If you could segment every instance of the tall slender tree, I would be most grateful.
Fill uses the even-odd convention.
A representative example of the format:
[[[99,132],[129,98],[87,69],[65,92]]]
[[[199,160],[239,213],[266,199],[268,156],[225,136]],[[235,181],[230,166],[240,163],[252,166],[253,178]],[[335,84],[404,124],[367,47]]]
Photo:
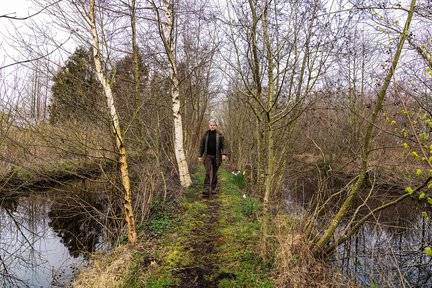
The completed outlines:
[[[111,86],[106,73],[102,67],[102,59],[101,61],[102,54],[99,45],[99,39],[95,8],[95,0],[90,0],[88,11],[86,8],[86,3],[81,0],[81,5],[90,26],[93,46],[93,55],[95,66],[97,76],[103,88],[107,103],[108,108],[110,112],[112,128],[119,157],[121,176],[124,192],[123,196],[124,206],[124,215],[128,229],[128,239],[131,244],[135,243],[137,239],[135,219],[133,211],[132,198],[132,192],[129,174],[129,168],[127,158],[127,153],[121,128],[120,121],[114,102]]]
[[[162,0],[162,7],[160,7],[153,1],[151,1],[152,5],[157,17],[157,21],[160,35],[168,61],[170,69],[171,88],[172,108],[174,128],[174,150],[177,163],[181,186],[184,187],[189,187],[192,183],[190,175],[184,147],[184,141],[182,117],[180,109],[181,105],[180,100],[179,83],[176,52],[175,31],[176,31],[175,22],[174,1],[170,0]]]
[[[141,81],[142,76],[141,69],[141,65],[139,50],[137,42],[137,33],[136,29],[137,25],[136,8],[136,0],[131,0],[130,8],[131,16],[130,20],[131,24],[132,34],[132,51],[134,67],[134,71],[135,93],[135,105],[136,113],[137,117],[136,118],[138,133],[138,137],[141,139],[143,136],[143,122],[141,110],[142,110],[142,104]],[[144,142],[142,140],[142,146]]]
[[[416,0],[412,0],[410,6],[404,28],[399,38],[399,42],[394,56],[389,69],[381,87],[377,95],[377,99],[365,131],[360,170],[358,174],[357,179],[353,185],[338,211],[324,231],[317,239],[316,243],[314,243],[313,249],[314,255],[319,255],[324,254],[325,250],[324,248],[328,243],[341,223],[343,218],[347,213],[354,199],[358,194],[365,179],[369,164],[370,148],[373,138],[373,134],[372,134],[379,112],[382,108],[383,103],[389,86],[400,58],[405,41],[407,39],[412,18],[415,10]],[[342,235],[338,238],[345,238],[345,235]]]
[[[275,173],[284,162],[276,160],[286,152],[288,145],[279,145],[277,140],[285,141],[280,137],[288,133],[303,110],[302,105],[315,83],[323,68],[321,59],[327,54],[319,52],[320,46],[326,46],[329,36],[325,33],[318,37],[316,31],[321,25],[316,25],[319,6],[319,1],[313,1],[313,5],[303,6],[299,3],[287,3],[267,1],[258,2],[250,0],[246,5],[236,5],[232,3],[232,9],[236,14],[236,25],[232,25],[230,37],[235,51],[235,71],[240,74],[241,86],[238,87],[256,118],[255,136],[256,158],[254,165],[257,170],[258,189],[262,193],[263,205],[262,242],[261,253],[265,257],[267,240],[269,236],[271,201],[275,186]],[[293,41],[287,41],[291,36]],[[282,133],[276,133],[277,129]],[[318,45],[319,40],[323,42]]]

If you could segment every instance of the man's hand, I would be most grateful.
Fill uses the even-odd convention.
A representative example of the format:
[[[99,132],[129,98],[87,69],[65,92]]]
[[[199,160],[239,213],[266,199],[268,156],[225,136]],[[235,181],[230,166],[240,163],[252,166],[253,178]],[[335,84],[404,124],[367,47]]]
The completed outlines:
[[[202,161],[202,157],[198,157],[198,162],[201,163]]]
[[[222,155],[222,160],[227,160],[228,159],[227,155]]]

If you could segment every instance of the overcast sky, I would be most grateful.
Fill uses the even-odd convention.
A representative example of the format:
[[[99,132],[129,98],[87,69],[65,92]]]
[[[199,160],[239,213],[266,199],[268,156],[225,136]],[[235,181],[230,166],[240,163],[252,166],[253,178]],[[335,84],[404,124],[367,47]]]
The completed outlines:
[[[27,17],[35,13],[37,10],[33,5],[30,0],[0,0],[0,68],[3,67],[0,71],[0,101],[2,102],[6,99],[19,99],[24,90],[30,76],[30,70],[20,66],[13,64],[30,59],[34,56],[22,49],[21,42],[24,46],[26,42],[32,33],[28,33],[29,30],[25,23],[29,21],[8,19],[10,17],[20,19]],[[39,15],[34,18],[41,17]]]
[[[9,62],[6,55],[12,53],[11,49],[7,42],[9,37],[10,32],[14,30],[23,26],[24,21],[20,20],[12,20],[3,16],[19,18],[23,18],[28,16],[35,12],[31,7],[31,2],[28,0],[0,0],[0,59],[0,66]]]
[[[27,16],[29,13],[30,2],[27,0],[0,0],[0,16],[6,15],[10,16],[23,17]]]

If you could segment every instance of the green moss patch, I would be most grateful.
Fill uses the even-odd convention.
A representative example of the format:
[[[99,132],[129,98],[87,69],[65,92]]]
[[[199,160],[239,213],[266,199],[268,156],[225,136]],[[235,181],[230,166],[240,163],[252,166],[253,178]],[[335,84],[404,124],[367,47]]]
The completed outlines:
[[[263,261],[258,254],[260,232],[259,213],[261,209],[258,201],[245,195],[244,191],[238,186],[238,179],[234,179],[230,173],[221,168],[219,193],[208,198],[201,198],[204,169],[201,164],[193,176],[194,184],[184,194],[177,205],[161,210],[141,226],[140,251],[135,251],[128,269],[124,274],[121,287],[275,287],[270,277],[271,263]]]

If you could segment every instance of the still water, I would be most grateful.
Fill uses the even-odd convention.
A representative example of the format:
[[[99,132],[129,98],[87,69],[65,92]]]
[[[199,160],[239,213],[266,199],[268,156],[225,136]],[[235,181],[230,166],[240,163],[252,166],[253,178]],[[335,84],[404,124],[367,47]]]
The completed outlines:
[[[422,212],[431,210],[426,207],[422,208],[415,201],[409,200],[389,210],[384,217],[379,215],[375,221],[371,221],[362,227],[362,229],[347,242],[340,246],[335,256],[336,264],[342,271],[350,276],[363,286],[370,287],[432,287],[432,258],[424,253],[425,248],[432,245],[432,228],[431,221],[426,217],[422,216]]]
[[[73,274],[79,266],[86,262],[86,255],[103,248],[108,242],[107,229],[103,229],[109,221],[106,215],[107,202],[104,183],[89,183],[83,180],[79,180],[64,186],[49,190],[20,192],[13,197],[0,196],[0,287],[64,287],[71,283]]]
[[[432,247],[432,210],[430,205],[424,205],[413,199],[407,198],[403,202],[388,208],[377,214],[361,227],[359,231],[337,249],[331,260],[335,270],[340,271],[351,278],[361,287],[432,287],[432,258],[424,253],[425,247]],[[302,217],[309,206],[309,202],[313,197],[313,188],[288,191],[287,208],[289,212]],[[390,191],[386,189],[377,189],[374,199],[367,202],[359,216],[363,216],[371,210],[390,200],[398,197],[404,191]],[[361,203],[354,203],[355,208]]]

